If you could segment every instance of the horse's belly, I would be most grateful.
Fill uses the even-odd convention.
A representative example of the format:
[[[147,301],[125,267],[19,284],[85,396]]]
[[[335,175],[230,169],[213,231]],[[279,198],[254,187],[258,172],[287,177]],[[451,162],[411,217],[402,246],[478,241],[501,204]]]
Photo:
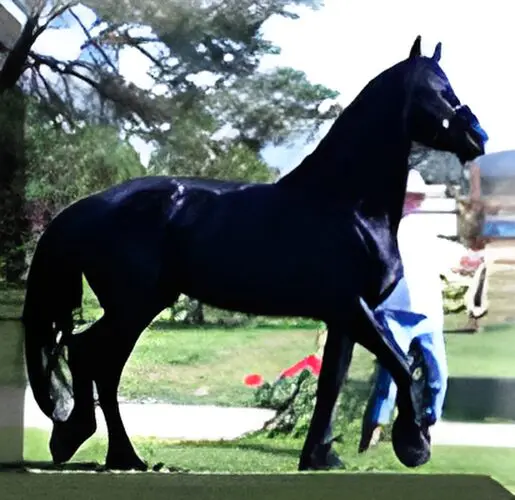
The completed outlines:
[[[283,258],[280,262],[277,255],[269,254],[265,251],[259,258],[251,258],[242,250],[241,255],[231,252],[222,257],[215,249],[211,249],[216,258],[206,254],[204,258],[193,255],[183,269],[183,293],[215,307],[258,315],[321,317],[327,309],[332,308],[341,301],[342,306],[348,298],[349,284],[355,280],[341,269],[327,268],[321,262],[317,265],[310,259],[302,263],[297,255]]]
[[[206,282],[185,289],[185,294],[213,307],[256,315],[275,316],[289,316],[320,317],[322,309],[314,293],[304,293],[298,290],[286,289],[279,294],[277,288],[254,286],[251,290],[252,282],[240,287],[233,287],[226,283],[221,286],[206,286]]]

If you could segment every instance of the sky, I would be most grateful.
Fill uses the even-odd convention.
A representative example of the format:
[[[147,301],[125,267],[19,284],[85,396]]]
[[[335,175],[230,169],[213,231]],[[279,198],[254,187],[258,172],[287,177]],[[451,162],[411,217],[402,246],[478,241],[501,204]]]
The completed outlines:
[[[422,34],[422,52],[428,55],[432,54],[435,44],[439,41],[443,43],[441,65],[461,101],[470,106],[490,136],[486,152],[515,149],[515,129],[512,123],[515,112],[515,30],[513,24],[514,0],[466,1],[434,0],[430,2],[417,0],[325,0],[325,6],[317,11],[299,8],[300,20],[273,18],[264,25],[264,35],[282,48],[282,54],[264,58],[262,67],[289,66],[304,71],[312,82],[323,84],[340,92],[338,100],[343,106],[348,105],[369,80],[388,67],[406,57],[416,36]],[[79,29],[73,28],[47,31],[36,42],[35,50],[61,58],[76,58],[84,38]],[[269,148],[264,152],[265,160],[285,172],[296,166],[315,146],[320,137],[310,144],[297,143],[290,147]],[[140,86],[149,88],[149,80],[145,73],[149,62],[135,49],[125,49],[120,62],[120,71],[128,79]],[[148,159],[150,149],[139,141],[134,144],[140,153],[144,164]],[[95,18],[89,10],[80,6],[74,11],[87,22]],[[8,8],[19,17],[9,0],[0,0]],[[320,133],[326,133],[329,123]]]

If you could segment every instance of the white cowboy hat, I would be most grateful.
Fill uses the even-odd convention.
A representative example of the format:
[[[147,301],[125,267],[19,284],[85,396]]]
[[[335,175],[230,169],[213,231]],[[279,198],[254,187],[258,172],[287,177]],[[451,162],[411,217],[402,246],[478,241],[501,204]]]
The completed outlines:
[[[420,194],[427,194],[427,185],[424,180],[420,173],[413,168],[409,170],[406,191],[407,193]]]

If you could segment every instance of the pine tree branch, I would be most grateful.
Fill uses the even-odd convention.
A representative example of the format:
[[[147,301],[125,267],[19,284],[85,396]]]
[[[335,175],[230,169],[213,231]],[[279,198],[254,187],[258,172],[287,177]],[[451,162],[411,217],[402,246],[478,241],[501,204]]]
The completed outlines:
[[[57,8],[52,9],[48,16],[47,21],[42,25],[38,27],[34,34],[33,42],[43,33],[56,18],[60,16],[69,9],[79,4],[79,1],[74,0],[66,3],[60,7],[55,7]],[[37,14],[38,19],[42,15],[42,11]]]
[[[50,56],[44,56],[31,51],[30,56],[35,66],[44,65],[56,73],[63,76],[67,75],[72,76],[87,84],[95,90],[101,98],[111,102],[118,113],[135,124],[140,120],[147,126],[151,127],[157,123],[167,121],[168,117],[166,110],[161,106],[163,99],[151,96],[147,91],[140,89],[136,86],[127,82],[119,75],[108,74],[84,61],[60,61]],[[78,68],[83,68],[91,72],[97,72],[97,80],[79,71]]]
[[[50,56],[44,56],[31,51],[29,54],[36,66],[45,65],[55,72],[62,75],[67,74],[73,76],[95,88],[102,96],[103,94],[99,82],[75,70],[74,67],[82,67],[87,69],[91,69],[87,64],[77,61],[62,62]],[[104,97],[108,97],[105,94]]]
[[[118,72],[116,67],[107,54],[103,49],[100,44],[93,40],[88,30],[80,19],[71,8],[70,13],[74,18],[81,28],[83,32],[87,38],[87,42],[84,43],[81,48],[91,44],[98,50],[104,60],[111,69],[115,72]]]

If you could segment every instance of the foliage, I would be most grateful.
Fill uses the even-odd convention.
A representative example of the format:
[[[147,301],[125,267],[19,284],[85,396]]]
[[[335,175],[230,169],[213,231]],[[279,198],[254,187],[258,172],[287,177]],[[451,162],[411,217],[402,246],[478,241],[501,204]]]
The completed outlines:
[[[287,68],[277,68],[272,71],[258,73],[237,79],[234,83],[207,91],[205,96],[188,105],[177,108],[170,121],[171,131],[151,159],[150,168],[153,172],[162,172],[175,175],[190,175],[263,182],[273,180],[278,173],[269,169],[259,157],[259,152],[268,144],[279,145],[299,137],[307,132],[314,134],[325,120],[335,118],[340,110],[339,105],[332,105],[324,112],[320,111],[322,104],[336,97],[336,93],[320,85],[311,84],[304,73]]]
[[[257,407],[273,409],[277,411],[276,416],[257,433],[271,438],[278,436],[296,438],[303,438],[307,433],[316,401],[317,377],[307,369],[292,377],[281,377],[272,383],[266,382],[257,389],[255,395],[255,403]],[[341,395],[336,410],[333,436],[350,433],[359,435],[364,411],[371,387],[371,382],[351,380],[347,381]]]
[[[259,72],[236,80],[233,84],[225,86],[219,90],[209,94],[208,105],[222,125],[229,124],[236,134],[236,138],[257,152],[267,144],[279,145],[305,135],[311,141],[324,121],[336,118],[341,111],[340,105],[334,104],[329,106],[326,111],[322,111],[321,105],[337,97],[338,93],[322,85],[317,85],[310,83],[304,72],[289,68],[279,67],[266,72]]]
[[[461,283],[452,283],[443,278],[444,283],[443,292],[443,308],[445,314],[456,313],[460,312],[466,309],[465,298],[466,293],[469,287],[467,284]]]
[[[32,1],[30,15],[19,43],[8,59],[7,70],[0,73],[0,88],[2,80],[17,81],[23,72],[23,87],[32,95],[36,95],[51,114],[65,116],[70,123],[78,118],[83,119],[123,122],[126,129],[142,133],[151,131],[156,136],[174,113],[179,103],[187,104],[203,96],[207,87],[229,85],[255,72],[263,55],[279,53],[279,49],[262,36],[261,29],[264,23],[273,16],[297,17],[291,8],[300,5],[316,8],[321,4],[318,0],[265,0],[257,5],[252,0],[228,0],[207,2],[174,0],[145,2],[145,6],[131,0],[113,2],[85,1],[85,5],[93,10],[94,15],[80,16],[77,2],[54,0],[50,2]],[[48,28],[76,25],[83,31],[85,41],[76,60],[61,60],[49,55],[39,53],[32,48],[37,38]],[[147,85],[139,86],[126,80],[120,73],[120,55],[122,50],[128,48],[141,56],[149,68]],[[195,80],[197,76],[210,77],[211,83],[206,85]]]
[[[54,213],[75,200],[99,190],[132,177],[144,175],[145,171],[134,148],[125,141],[121,140],[115,127],[108,125],[83,125],[67,132],[60,125],[45,120],[41,111],[37,105],[32,104],[26,126],[26,141],[28,161],[26,196],[28,201],[43,201]]]
[[[419,171],[427,184],[444,184],[451,185],[462,184],[466,181],[463,167],[456,155],[448,152],[435,150],[424,146],[420,144],[415,144],[409,157],[410,166]]]
[[[196,107],[177,112],[171,119],[171,133],[162,141],[161,146],[152,154],[149,166],[149,172],[156,174],[163,174],[181,176],[194,176],[249,181],[259,181],[266,182],[274,179],[274,172],[260,159],[258,155],[243,143],[223,138],[217,140],[212,138],[217,129],[217,125],[212,115]]]
[[[279,48],[262,36],[263,23],[275,16],[296,18],[295,7],[318,8],[320,0],[239,0],[188,1],[176,0],[137,2],[132,0],[102,2],[91,0],[80,3],[70,0],[27,0],[27,19],[20,36],[13,47],[0,47],[6,54],[5,63],[0,71],[0,95],[18,88],[37,100],[49,123],[43,119],[41,126],[30,126],[26,145],[15,131],[24,128],[23,114],[9,114],[3,106],[3,118],[17,123],[3,131],[3,142],[31,154],[36,160],[29,161],[28,186],[24,186],[25,164],[22,157],[0,158],[7,176],[5,192],[0,193],[9,211],[3,210],[13,231],[0,226],[0,248],[7,248],[24,267],[25,256],[19,251],[25,238],[22,206],[26,192],[30,202],[43,200],[54,210],[87,193],[133,174],[137,168],[135,157],[130,147],[117,141],[116,132],[123,132],[125,139],[134,135],[163,148],[154,159],[152,171],[258,181],[272,181],[278,173],[268,168],[258,154],[268,142],[278,144],[306,130],[315,130],[323,120],[335,117],[339,108],[334,106],[322,113],[318,105],[336,94],[322,86],[311,85],[301,73],[283,69],[261,76],[256,72],[263,55],[279,53]],[[84,41],[76,57],[65,59],[35,50],[35,43],[43,33],[73,26],[82,32]],[[135,84],[122,75],[122,63],[130,55],[139,69]],[[237,97],[247,88],[253,91],[243,98]],[[114,165],[118,163],[126,166],[124,173]],[[266,93],[272,89],[278,89],[273,96]],[[67,136],[58,132],[64,126]],[[228,129],[233,132],[229,138],[225,133]],[[65,139],[66,146],[57,143]]]

